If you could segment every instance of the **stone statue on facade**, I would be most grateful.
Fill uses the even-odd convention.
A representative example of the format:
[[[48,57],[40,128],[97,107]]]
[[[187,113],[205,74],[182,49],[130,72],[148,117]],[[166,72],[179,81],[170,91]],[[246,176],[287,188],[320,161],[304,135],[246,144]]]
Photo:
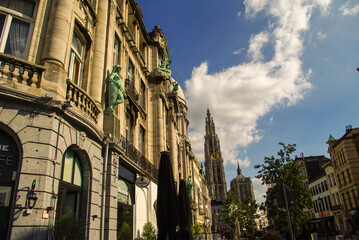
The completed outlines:
[[[114,106],[116,105],[124,102],[124,98],[128,97],[127,96],[123,87],[122,79],[120,75],[119,74],[121,69],[121,65],[115,65],[113,68],[111,73],[108,79],[108,106],[104,112],[105,115],[113,115],[114,113]]]

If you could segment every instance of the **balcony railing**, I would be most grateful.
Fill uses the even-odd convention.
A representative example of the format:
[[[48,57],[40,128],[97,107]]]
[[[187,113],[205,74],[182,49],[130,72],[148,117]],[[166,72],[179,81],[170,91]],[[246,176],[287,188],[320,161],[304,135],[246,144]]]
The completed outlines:
[[[132,82],[128,79],[126,79],[125,84],[125,88],[126,94],[130,96],[133,100],[137,102],[139,99],[139,94],[135,88]]]
[[[19,58],[13,56],[8,54],[0,53],[0,84],[2,85],[4,81],[7,85],[6,81],[9,82],[17,83],[25,85],[39,88],[41,83],[42,73],[46,68],[42,66],[34,64]]]
[[[75,84],[68,79],[67,82],[66,100],[70,100],[70,101],[74,102],[75,106],[82,110],[84,113],[88,115],[91,119],[97,123],[98,117],[98,115],[100,112],[99,108],[96,105],[93,99],[83,90]]]
[[[158,178],[158,169],[143,155],[123,136],[121,134],[117,140],[120,147],[125,152],[126,156],[130,158],[132,161],[134,163],[141,169],[148,174],[148,175],[157,180]]]

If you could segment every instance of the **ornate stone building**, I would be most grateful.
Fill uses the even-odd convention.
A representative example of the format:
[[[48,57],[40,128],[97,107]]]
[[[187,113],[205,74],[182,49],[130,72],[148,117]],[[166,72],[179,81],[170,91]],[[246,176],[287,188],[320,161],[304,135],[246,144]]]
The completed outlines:
[[[139,5],[133,0],[11,0],[0,2],[1,29],[0,44],[0,223],[0,239],[53,239],[54,231],[65,216],[71,216],[83,226],[77,229],[84,239],[132,239],[136,237],[144,224],[149,221],[156,225],[154,204],[157,192],[157,172],[161,150],[171,151],[174,177],[178,181],[189,176],[190,143],[188,137],[187,108],[183,92],[172,78],[169,66],[171,61],[166,39],[161,29],[157,25],[151,32],[147,32]],[[109,81],[120,81],[117,89],[113,109],[103,113],[113,101]]]
[[[359,133],[359,128],[354,128],[350,125],[348,125],[343,136],[337,139],[330,135],[328,142],[327,140],[328,148],[328,152],[330,155],[334,171],[334,179],[337,185],[337,192],[339,192],[339,201],[340,205],[335,210],[340,210],[341,213],[337,214],[339,223],[338,229],[344,229],[344,233],[350,235],[355,235],[359,229],[358,226],[359,219],[357,210],[359,206],[359,143],[358,139]]]
[[[247,177],[243,176],[242,171],[238,163],[237,172],[237,177],[231,180],[230,185],[230,189],[229,194],[233,193],[232,192],[236,195],[240,202],[244,202],[246,200],[251,200],[251,201],[255,200],[253,189],[252,181],[250,177]]]
[[[206,124],[205,129],[206,133],[204,138],[205,138],[204,148],[205,152],[205,175],[210,196],[211,196],[212,200],[225,201],[227,197],[227,191],[225,175],[224,166],[223,160],[220,147],[220,142],[215,130],[215,125],[210,113],[209,109],[207,109]]]

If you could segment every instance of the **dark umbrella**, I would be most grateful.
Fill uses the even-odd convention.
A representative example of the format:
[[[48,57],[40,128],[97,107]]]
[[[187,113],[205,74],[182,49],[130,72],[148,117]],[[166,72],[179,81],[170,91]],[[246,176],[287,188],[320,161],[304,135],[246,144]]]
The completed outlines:
[[[176,227],[178,223],[178,203],[176,187],[175,186],[170,157],[170,153],[166,151],[161,152],[161,156],[159,168],[158,179],[157,204],[157,216],[158,236],[158,240],[177,240],[177,236]]]
[[[179,239],[182,240],[193,240],[192,232],[191,228],[192,224],[192,217],[191,213],[189,195],[186,181],[184,179],[180,180],[179,193],[179,228],[180,226],[179,235]]]

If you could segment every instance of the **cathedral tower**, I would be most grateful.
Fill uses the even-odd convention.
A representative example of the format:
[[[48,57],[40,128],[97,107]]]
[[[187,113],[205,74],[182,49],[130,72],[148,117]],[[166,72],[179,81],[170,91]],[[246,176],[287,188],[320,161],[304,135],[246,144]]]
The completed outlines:
[[[227,190],[225,176],[223,161],[221,152],[220,148],[220,144],[218,136],[215,131],[215,125],[211,116],[209,109],[207,109],[206,124],[205,130],[206,130],[204,147],[205,151],[205,175],[208,186],[209,193],[211,196],[212,200],[220,200],[224,202],[227,196]]]

